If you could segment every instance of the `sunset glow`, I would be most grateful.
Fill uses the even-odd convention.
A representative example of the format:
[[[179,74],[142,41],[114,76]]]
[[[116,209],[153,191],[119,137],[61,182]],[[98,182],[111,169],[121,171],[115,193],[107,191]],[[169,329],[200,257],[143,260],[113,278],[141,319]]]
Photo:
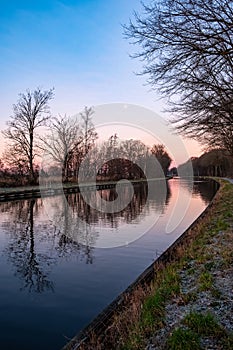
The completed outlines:
[[[0,130],[5,129],[7,120],[12,113],[12,105],[17,102],[19,93],[24,92],[28,89],[32,90],[39,86],[44,89],[55,88],[55,96],[51,103],[51,109],[52,115],[65,114],[71,116],[81,111],[84,106],[95,106],[114,103],[134,104],[145,107],[158,114],[162,118],[167,119],[170,117],[162,113],[162,109],[166,106],[166,101],[161,100],[146,84],[146,77],[138,76],[134,72],[140,72],[143,64],[130,58],[130,54],[137,49],[124,39],[122,25],[128,22],[133,12],[141,9],[140,0],[128,1],[121,0],[116,2],[103,0],[97,2],[92,0],[80,1],[67,0],[59,1],[45,0],[33,2],[25,0],[19,1],[13,0],[1,3],[0,26],[0,68],[1,78],[0,91],[1,95],[0,116]],[[201,152],[200,145],[194,141],[184,141],[190,156],[198,156]],[[155,125],[150,125],[150,131],[156,134]],[[186,161],[186,155],[181,155],[179,162]],[[0,139],[2,154],[3,148],[3,138],[1,134]],[[151,144],[152,140],[148,140],[144,137],[143,142]],[[113,132],[121,133],[120,127]],[[128,138],[134,138],[135,135],[128,134]],[[93,122],[97,123],[94,116]]]

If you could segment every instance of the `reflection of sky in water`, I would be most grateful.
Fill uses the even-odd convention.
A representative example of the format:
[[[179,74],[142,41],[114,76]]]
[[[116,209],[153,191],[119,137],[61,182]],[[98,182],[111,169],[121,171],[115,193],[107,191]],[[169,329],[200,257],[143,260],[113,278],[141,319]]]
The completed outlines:
[[[146,187],[136,186],[133,200],[122,212],[112,213],[99,213],[85,204],[78,194],[69,195],[64,202],[59,201],[57,196],[46,199],[50,212],[48,217],[42,199],[0,203],[0,261],[1,265],[0,276],[0,310],[0,341],[3,347],[10,350],[15,348],[16,342],[19,348],[34,350],[44,348],[59,349],[68,341],[64,336],[71,337],[87,323],[123,290],[165,249],[183,232],[205,207],[207,202],[212,196],[214,187],[205,183],[194,184],[194,195],[190,196],[191,187],[188,183],[177,179],[170,181],[166,199],[161,199],[159,187],[152,193],[147,194]],[[132,243],[118,248],[102,249],[92,247],[102,234],[120,236],[126,233],[133,236],[137,230],[142,231],[150,228],[146,234]],[[178,211],[183,209],[183,203],[190,201],[189,207],[179,226],[170,234],[165,233],[167,222],[176,203]],[[63,208],[69,207],[69,211],[59,211],[59,206],[62,202]],[[103,196],[111,196],[110,190],[102,192]],[[155,216],[160,213],[159,218],[155,224]],[[82,217],[82,226],[76,219]],[[94,191],[90,196],[96,196]]]
[[[165,203],[169,198],[170,194],[170,190],[166,185],[166,181],[151,181],[147,184],[135,185],[130,187],[127,185],[122,185],[116,189],[86,192],[83,194],[74,194],[67,197],[63,196],[59,196],[52,198],[45,197],[43,203],[48,217],[58,230],[74,242],[79,244],[102,248],[116,247],[131,243],[143,236],[158,219],[165,207]],[[86,240],[89,236],[89,241]]]

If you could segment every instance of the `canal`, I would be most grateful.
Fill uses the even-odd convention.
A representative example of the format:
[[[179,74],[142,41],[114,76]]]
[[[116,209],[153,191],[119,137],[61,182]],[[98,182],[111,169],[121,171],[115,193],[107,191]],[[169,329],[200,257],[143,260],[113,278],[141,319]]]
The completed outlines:
[[[91,191],[88,196],[114,203],[117,197],[126,204],[123,208],[114,206],[114,210],[99,210],[88,205],[81,193],[0,203],[0,349],[12,350],[16,348],[27,350],[52,349],[59,350],[79,331],[84,327],[146,269],[165,249],[170,246],[200,214],[212,199],[217,189],[216,183],[212,181],[195,181],[192,187],[191,181],[178,179],[167,181],[166,192],[162,191],[160,181],[154,181],[149,188],[146,183],[133,185],[133,195],[125,183],[120,194],[114,189]]]

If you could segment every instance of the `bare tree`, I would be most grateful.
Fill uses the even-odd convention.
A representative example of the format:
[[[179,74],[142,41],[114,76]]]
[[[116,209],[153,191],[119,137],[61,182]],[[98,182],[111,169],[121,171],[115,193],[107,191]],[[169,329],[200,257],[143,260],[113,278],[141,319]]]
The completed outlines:
[[[18,156],[27,160],[31,183],[35,182],[34,160],[36,155],[36,148],[35,144],[36,136],[36,131],[39,127],[44,126],[50,117],[49,106],[49,102],[53,96],[53,89],[46,91],[42,91],[38,88],[32,92],[28,90],[25,94],[21,93],[17,104],[13,105],[13,110],[14,114],[8,124],[8,129],[3,132],[4,136],[8,139],[10,147],[16,157]]]
[[[3,157],[6,165],[9,167],[10,171],[18,176],[18,182],[24,183],[29,175],[30,171],[29,170],[29,165],[28,160],[25,156],[24,154],[20,154],[15,150],[13,146],[11,147],[10,147],[3,153]]]
[[[205,136],[205,140],[207,144],[207,150],[215,149],[219,149],[221,150],[225,149],[225,155],[228,155],[233,156],[233,124],[228,126],[224,125],[219,122],[217,125],[212,127],[211,133],[207,132],[206,132]],[[214,133],[214,138],[213,136]]]
[[[155,0],[148,6],[144,5],[144,15],[135,14],[135,20],[126,28],[126,35],[142,48],[135,56],[145,61],[143,73],[147,75],[149,83],[164,96],[169,97],[170,109],[175,115],[174,120],[177,130],[201,141],[205,140],[206,135],[213,140],[218,135],[219,141],[226,147],[225,141],[233,138],[233,21],[233,1],[225,0]],[[221,134],[220,129],[228,127],[228,137],[224,134],[220,141]]]
[[[166,175],[172,160],[165,148],[165,146],[161,144],[157,144],[159,145],[153,145],[152,150],[151,148],[151,153],[155,156],[160,164],[165,175]]]
[[[219,149],[213,149],[207,152],[206,152],[199,157],[193,157],[187,162],[182,164],[178,166],[178,171],[182,173],[188,172],[188,166],[189,168],[188,162],[192,162],[194,176],[232,176],[233,167],[232,158],[226,154],[225,150]]]
[[[93,155],[93,152],[90,152],[94,145],[98,137],[98,135],[95,129],[92,119],[93,113],[94,115],[94,110],[90,107],[85,106],[84,110],[80,113],[81,121],[81,127],[82,143],[77,146],[74,152],[74,161],[77,165],[76,174],[76,178],[78,178],[78,173],[79,167],[82,161],[82,175],[80,176],[88,177],[92,176],[92,170],[90,166],[91,159]]]
[[[156,178],[160,177],[164,174],[166,174],[171,162],[171,158],[163,145],[154,145],[151,150],[144,143],[139,140],[130,139],[128,140],[120,140],[115,133],[110,138],[99,147],[96,158],[100,165],[95,168],[99,169],[98,174],[99,178],[107,178],[113,180],[118,180],[122,178],[136,179],[143,178]],[[161,165],[163,172],[160,170],[155,161],[155,156]]]
[[[58,118],[54,118],[50,124],[50,133],[44,137],[41,138],[42,142],[41,148],[51,157],[54,162],[59,164],[62,168],[62,176],[64,181],[68,181],[69,162],[70,162],[74,152],[76,148],[80,145],[83,140],[77,119],[68,117],[66,116],[59,116]]]
[[[83,145],[83,155],[85,156],[89,150],[93,145],[95,141],[98,137],[98,135],[95,129],[94,125],[92,121],[92,117],[94,113],[92,107],[89,107],[85,106],[84,111],[80,113],[81,118],[82,122]]]
[[[63,181],[68,181],[69,172],[77,180],[79,167],[81,162],[85,157],[85,171],[87,176],[90,169],[88,162],[89,160],[88,153],[94,144],[97,136],[92,119],[93,112],[92,108],[85,107],[84,111],[80,113],[81,119],[81,123],[78,122],[77,118],[71,118],[66,116],[57,118],[54,118],[50,124],[50,133],[45,137],[41,138],[43,142],[41,148],[49,154],[54,162],[62,166],[62,173]]]

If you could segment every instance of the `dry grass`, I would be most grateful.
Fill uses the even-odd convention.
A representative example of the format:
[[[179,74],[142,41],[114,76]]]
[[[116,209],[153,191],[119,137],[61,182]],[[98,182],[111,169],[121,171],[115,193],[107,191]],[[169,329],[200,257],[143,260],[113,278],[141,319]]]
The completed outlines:
[[[186,268],[187,264],[195,259],[195,263],[200,267],[200,274],[198,282],[201,290],[210,290],[214,293],[216,292],[213,286],[213,281],[211,273],[213,257],[213,251],[209,248],[209,244],[213,237],[217,237],[222,232],[226,233],[216,243],[216,249],[221,249],[221,264],[229,267],[232,263],[232,250],[229,246],[229,239],[233,247],[232,237],[233,209],[233,186],[221,181],[221,187],[215,198],[213,203],[208,209],[203,217],[188,231],[185,234],[179,245],[173,248],[167,258],[167,262],[161,263],[156,262],[154,266],[155,272],[154,277],[150,285],[137,287],[131,294],[125,296],[124,305],[123,309],[116,310],[111,322],[110,326],[106,327],[101,335],[93,334],[89,337],[89,341],[79,347],[80,350],[100,350],[104,349],[125,350],[137,350],[145,348],[148,338],[158,329],[164,326],[166,302],[173,300],[182,300],[183,304],[195,299],[195,294],[189,293],[184,297],[180,290],[180,282],[179,271]],[[189,338],[193,336],[192,334],[183,334],[183,336]]]

